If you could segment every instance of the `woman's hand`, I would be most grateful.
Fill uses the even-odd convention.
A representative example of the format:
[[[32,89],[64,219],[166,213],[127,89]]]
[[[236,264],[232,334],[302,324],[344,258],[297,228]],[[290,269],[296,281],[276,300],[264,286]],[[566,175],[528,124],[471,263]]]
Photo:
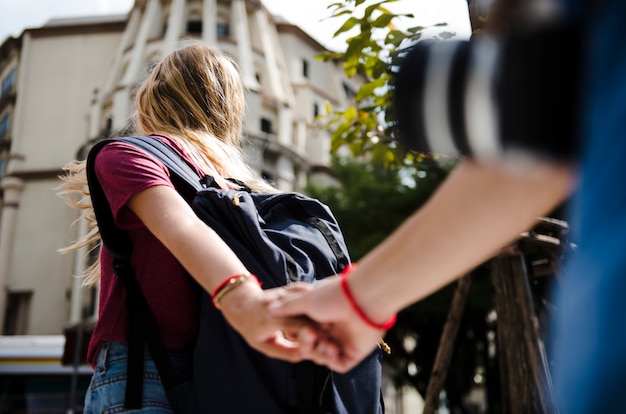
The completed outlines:
[[[378,345],[380,338],[384,335],[384,331],[373,329],[363,322],[347,301],[341,290],[338,277],[331,277],[317,283],[314,287],[310,285],[292,284],[284,288],[285,292],[270,306],[270,314],[279,319],[289,317],[305,317],[316,322],[316,332],[312,331],[312,325],[295,325],[286,327],[289,336],[295,338],[299,345],[299,354],[319,364],[327,366],[336,372],[346,372],[355,366],[372,352]]]
[[[278,288],[263,290],[257,284],[250,280],[230,291],[220,299],[220,308],[225,318],[234,329],[238,331],[250,346],[268,356],[294,362],[300,361],[307,358],[310,347],[304,339],[297,337],[301,335],[315,336],[316,328],[314,322],[307,318],[298,316],[289,318],[275,317],[270,314],[269,305],[287,294],[288,289]],[[311,286],[306,284],[300,284],[289,290],[293,294],[304,291],[309,290]],[[305,346],[301,346],[301,341]]]

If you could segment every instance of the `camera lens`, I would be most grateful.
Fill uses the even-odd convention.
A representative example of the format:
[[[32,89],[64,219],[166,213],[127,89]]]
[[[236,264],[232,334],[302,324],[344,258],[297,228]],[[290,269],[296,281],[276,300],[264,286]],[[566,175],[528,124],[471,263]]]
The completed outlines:
[[[554,26],[538,30],[520,31],[498,39],[484,35],[472,41],[426,41],[416,44],[403,56],[394,79],[394,97],[393,108],[397,129],[395,138],[409,149],[422,152],[469,156],[485,160],[501,158],[505,156],[542,157],[565,159],[572,157],[577,148],[580,56],[577,32],[573,27]]]

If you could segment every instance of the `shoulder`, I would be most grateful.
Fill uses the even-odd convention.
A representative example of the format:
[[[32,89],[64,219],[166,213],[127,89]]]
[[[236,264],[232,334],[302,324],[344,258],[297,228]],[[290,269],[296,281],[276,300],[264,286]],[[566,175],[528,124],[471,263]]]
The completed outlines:
[[[121,220],[126,223],[125,219],[118,215],[130,198],[149,187],[164,186],[175,188],[171,180],[169,172],[163,163],[155,158],[130,144],[118,141],[114,141],[105,145],[95,157],[94,166],[95,173],[116,220]]]
[[[104,146],[97,155],[94,162],[95,173],[105,192],[109,192],[109,196],[113,197],[114,193],[124,193],[128,196],[150,186],[161,185],[173,187],[168,169],[161,161],[128,143],[114,141]]]
[[[98,176],[114,174],[119,178],[130,175],[142,175],[146,174],[150,175],[169,176],[167,169],[161,161],[130,144],[119,141],[114,141],[102,147],[95,160],[94,166]]]

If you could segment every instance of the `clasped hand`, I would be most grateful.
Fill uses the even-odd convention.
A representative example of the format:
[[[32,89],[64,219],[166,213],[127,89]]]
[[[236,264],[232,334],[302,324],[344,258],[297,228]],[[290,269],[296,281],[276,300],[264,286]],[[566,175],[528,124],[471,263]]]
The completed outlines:
[[[284,287],[264,290],[252,283],[246,284],[226,295],[221,303],[222,311],[227,320],[244,338],[253,348],[271,357],[294,362],[305,360],[311,360],[321,365],[325,365],[337,372],[345,372],[351,369],[374,350],[381,336],[381,331],[373,329],[363,323],[342,296],[338,277],[330,277],[314,285],[303,283],[295,283]]]

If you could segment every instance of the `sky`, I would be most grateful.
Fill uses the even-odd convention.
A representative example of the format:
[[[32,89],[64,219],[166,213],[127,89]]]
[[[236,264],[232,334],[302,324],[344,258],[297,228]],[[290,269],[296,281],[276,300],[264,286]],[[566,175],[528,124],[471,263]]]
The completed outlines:
[[[34,28],[39,27],[52,18],[78,17],[113,14],[127,14],[132,7],[134,0],[0,0],[0,44],[9,36],[18,37],[25,28]],[[262,0],[264,5],[274,14],[279,15],[301,28],[327,48],[338,50],[343,46],[342,40],[333,40],[332,36],[343,20],[339,19],[326,19],[331,13],[326,7],[335,0]],[[411,25],[431,26],[435,24],[444,22],[448,24],[446,28],[427,31],[425,35],[432,35],[443,30],[455,33],[459,38],[468,38],[470,31],[466,0],[400,0],[389,7],[395,12],[410,13],[414,14],[415,18]]]

